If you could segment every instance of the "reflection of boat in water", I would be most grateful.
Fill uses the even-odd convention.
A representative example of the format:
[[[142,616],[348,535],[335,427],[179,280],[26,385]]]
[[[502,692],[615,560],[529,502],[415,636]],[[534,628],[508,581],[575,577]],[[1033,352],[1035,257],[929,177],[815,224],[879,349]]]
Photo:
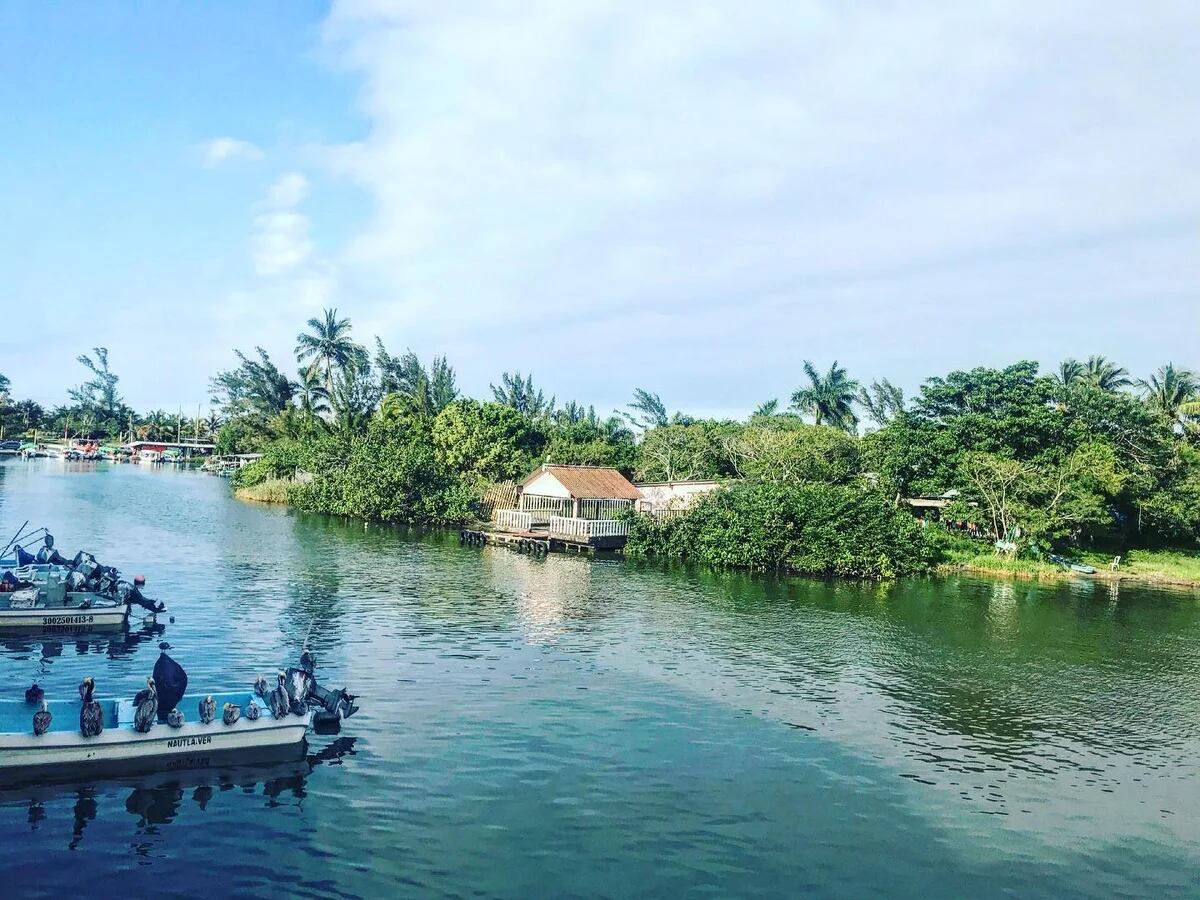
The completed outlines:
[[[11,782],[0,787],[0,808],[24,804],[39,804],[90,793],[96,788],[111,790],[132,789],[125,808],[131,812],[142,812],[149,794],[169,797],[183,790],[192,790],[198,806],[203,810],[212,796],[212,789],[223,790],[236,786],[244,788],[261,784],[265,795],[275,797],[289,791],[302,791],[307,778],[320,765],[339,761],[343,757],[354,753],[355,738],[340,737],[313,753],[306,753],[304,745],[210,755],[205,764],[178,770],[137,772],[129,766],[92,769],[87,780],[72,780]]]
[[[104,729],[93,737],[83,737],[79,728],[82,700],[46,702],[52,718],[49,731],[35,736],[30,725],[36,708],[22,700],[0,700],[0,779],[76,778],[95,769],[125,771],[139,767],[158,769],[209,767],[213,760],[266,750],[303,752],[305,736],[314,713],[306,709],[300,714],[287,713],[279,720],[264,712],[255,720],[242,716],[228,726],[219,713],[229,703],[244,711],[254,702],[261,708],[263,701],[248,690],[211,693],[219,714],[211,722],[186,721],[179,728],[158,722],[142,733],[135,729],[136,708],[132,700],[98,700]]]

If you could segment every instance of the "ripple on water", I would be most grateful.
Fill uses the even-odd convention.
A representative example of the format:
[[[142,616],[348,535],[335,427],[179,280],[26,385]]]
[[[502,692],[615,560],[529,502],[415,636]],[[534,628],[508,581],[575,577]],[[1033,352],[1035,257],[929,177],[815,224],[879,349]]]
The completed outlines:
[[[307,759],[282,765],[61,786],[0,795],[0,867],[47,894],[75,888],[81,877],[120,878],[123,890],[277,896],[281,889],[320,896],[443,895],[820,894],[1089,896],[1189,893],[1200,872],[1197,771],[1200,610],[1191,596],[1083,585],[1045,587],[962,578],[877,585],[774,579],[463,548],[450,538],[329,520],[230,500],[225,483],[189,473],[0,462],[0,525],[11,532],[25,517],[52,524],[63,547],[82,545],[127,570],[144,570],[178,618],[165,631],[194,686],[244,684],[295,656],[308,630],[324,679],[362,692],[365,706],[340,738],[314,737]],[[13,638],[0,642],[0,677],[16,691],[36,675],[53,697],[92,673],[104,692],[133,693],[154,663],[160,633],[136,631],[126,635],[67,640]]]

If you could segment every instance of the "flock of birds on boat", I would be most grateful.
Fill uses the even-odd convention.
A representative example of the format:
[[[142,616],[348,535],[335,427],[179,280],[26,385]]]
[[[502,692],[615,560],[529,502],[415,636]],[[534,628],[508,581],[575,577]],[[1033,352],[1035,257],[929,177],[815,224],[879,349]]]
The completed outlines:
[[[304,715],[307,709],[307,698],[313,681],[309,673],[299,670],[294,672],[292,690],[288,691],[287,674],[280,670],[275,688],[269,689],[267,679],[260,677],[254,683],[255,694],[262,699],[275,719],[283,719],[290,715]],[[104,729],[104,716],[101,704],[94,699],[95,679],[88,675],[78,686],[82,704],[79,716],[79,732],[84,738],[97,737]],[[158,721],[159,705],[155,678],[148,677],[145,688],[136,694],[133,701],[135,711],[133,727],[137,733],[148,733]],[[25,702],[39,707],[32,717],[33,735],[40,736],[49,731],[53,718],[42,688],[35,682],[25,693]],[[198,702],[199,721],[207,725],[216,719],[216,702],[210,693]],[[226,702],[222,709],[221,718],[224,725],[232,726],[243,716],[241,706]],[[183,713],[176,705],[166,714],[166,724],[172,728],[179,729],[187,722]],[[253,699],[245,709],[245,718],[250,721],[259,720],[262,710]]]

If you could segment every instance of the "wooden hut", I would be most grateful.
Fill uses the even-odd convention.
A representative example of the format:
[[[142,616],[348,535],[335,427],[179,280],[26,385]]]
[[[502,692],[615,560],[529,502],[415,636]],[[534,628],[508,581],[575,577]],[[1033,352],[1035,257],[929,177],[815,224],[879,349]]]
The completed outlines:
[[[617,470],[607,467],[545,464],[530,474],[517,488],[518,496],[516,509],[495,511],[495,523],[500,529],[523,534],[541,533],[551,541],[580,544],[596,548],[614,549],[623,546],[628,535],[628,524],[617,519],[621,511],[632,507],[642,497],[637,488]]]

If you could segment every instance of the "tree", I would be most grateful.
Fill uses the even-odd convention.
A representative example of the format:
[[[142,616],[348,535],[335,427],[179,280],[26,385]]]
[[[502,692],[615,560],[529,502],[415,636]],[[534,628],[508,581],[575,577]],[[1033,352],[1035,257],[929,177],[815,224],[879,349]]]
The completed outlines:
[[[1139,379],[1137,384],[1147,405],[1166,420],[1172,423],[1181,422],[1189,415],[1197,411],[1194,405],[1200,381],[1194,373],[1184,368],[1177,368],[1169,362],[1146,380]]]
[[[530,420],[551,415],[555,407],[555,397],[546,399],[542,391],[534,387],[531,374],[523,378],[519,371],[511,375],[506,370],[502,374],[501,385],[489,384],[496,402],[510,407]]]
[[[399,357],[390,355],[381,340],[376,338],[375,364],[379,374],[381,388],[384,394],[395,397],[392,403],[399,403],[412,414],[431,417],[437,414],[458,396],[455,372],[444,356],[434,357],[428,370],[411,350]]]
[[[519,411],[505,404],[459,399],[451,403],[432,420],[432,443],[441,464],[453,472],[487,481],[511,480],[522,477],[532,469],[537,455],[540,451],[542,438]]]
[[[83,353],[76,359],[92,373],[93,378],[67,393],[81,406],[89,409],[105,420],[110,420],[118,417],[123,402],[115,388],[120,379],[110,371],[107,347],[94,347],[95,360]]]
[[[220,372],[212,380],[213,403],[229,416],[252,414],[268,416],[278,413],[291,404],[298,386],[276,366],[262,347],[255,347],[259,358],[254,361],[238,350],[233,351],[241,363],[236,369]]]
[[[332,394],[334,387],[334,373],[344,369],[352,362],[365,360],[365,350],[351,339],[351,322],[349,318],[338,319],[336,308],[325,309],[323,318],[310,318],[307,323],[311,333],[302,332],[298,335],[295,351],[298,362],[318,371],[323,371],[326,390]]]
[[[295,392],[298,400],[301,412],[306,416],[314,420],[320,415],[330,412],[329,393],[321,383],[318,374],[312,368],[301,368]]]
[[[815,426],[804,424],[797,428],[746,427],[728,438],[726,447],[738,475],[745,478],[779,484],[804,481],[846,484],[861,472],[859,441],[844,431],[827,426]]]
[[[872,382],[869,388],[860,388],[857,401],[866,410],[868,418],[879,428],[883,427],[904,411],[904,395],[902,390],[886,379]]]
[[[1073,358],[1069,358],[1060,363],[1056,376],[1060,384],[1066,388],[1084,382],[1087,369],[1084,364]]]
[[[778,399],[774,398],[759,404],[751,414],[751,419],[758,418],[768,418],[777,415],[779,403]]]
[[[7,406],[10,398],[10,391],[11,383],[9,378],[0,373],[0,408]]]
[[[1128,370],[1108,360],[1103,355],[1091,355],[1087,361],[1083,375],[1083,379],[1090,384],[1102,390],[1111,391],[1116,391],[1132,385]]]
[[[737,423],[724,423],[708,421],[696,421],[689,424],[674,423],[646,431],[638,448],[637,478],[644,481],[676,481],[703,478],[727,477],[735,474],[726,445],[728,438],[743,427]]]
[[[344,433],[352,433],[365,430],[381,399],[379,383],[374,377],[371,364],[365,355],[352,356],[337,372],[328,400],[335,425]]]
[[[631,423],[643,429],[666,426],[669,421],[667,409],[659,396],[641,388],[635,388],[633,401],[626,407],[633,412],[625,415]]]
[[[825,375],[820,375],[810,361],[804,360],[804,370],[810,381],[810,385],[796,391],[791,398],[792,407],[800,412],[812,415],[817,425],[828,425],[848,431],[855,431],[858,420],[852,408],[859,389],[859,382],[848,378],[846,370],[834,361]]]

